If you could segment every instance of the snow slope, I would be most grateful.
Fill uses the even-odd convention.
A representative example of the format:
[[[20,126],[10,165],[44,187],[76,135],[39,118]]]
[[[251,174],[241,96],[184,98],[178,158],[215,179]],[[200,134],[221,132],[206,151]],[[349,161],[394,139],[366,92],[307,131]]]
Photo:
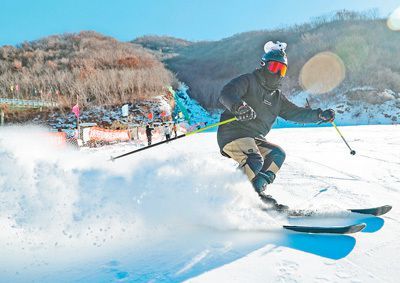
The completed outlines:
[[[311,103],[311,107],[325,109],[332,108],[337,112],[337,116],[335,120],[338,125],[360,125],[383,124],[389,125],[394,124],[399,124],[400,118],[400,94],[387,89],[383,92],[367,87],[352,88],[347,94],[340,93],[336,94],[311,95],[306,92],[298,92],[291,96],[290,100],[298,106],[306,106],[307,98]],[[276,126],[283,127],[293,126],[298,127],[298,124],[280,119]]]
[[[27,127],[0,128],[0,278],[0,282],[176,282],[187,280],[194,282],[397,282],[400,268],[399,254],[400,250],[400,211],[396,205],[400,199],[400,128],[396,126],[359,126],[340,128],[358,154],[352,157],[333,128],[274,129],[268,136],[271,142],[279,144],[286,150],[287,160],[270,191],[277,199],[293,207],[325,209],[336,218],[313,218],[301,223],[325,224],[368,223],[367,231],[350,236],[307,235],[285,231],[278,227],[287,220],[275,215],[269,215],[258,209],[260,204],[245,176],[238,172],[234,162],[219,155],[215,133],[199,134],[172,142],[113,162],[107,161],[111,157],[132,150],[134,146],[128,143],[98,149],[89,149],[78,152],[68,149],[53,148],[46,140],[43,129]],[[343,217],[346,213],[338,212],[341,208],[372,206],[392,203],[394,209],[383,218]]]

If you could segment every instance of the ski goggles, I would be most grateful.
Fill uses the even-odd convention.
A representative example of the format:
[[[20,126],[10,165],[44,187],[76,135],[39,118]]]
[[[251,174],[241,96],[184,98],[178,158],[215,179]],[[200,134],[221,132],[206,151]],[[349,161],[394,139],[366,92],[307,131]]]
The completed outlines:
[[[270,72],[274,74],[280,72],[280,76],[283,77],[286,75],[287,67],[286,65],[280,62],[276,61],[271,61],[267,62],[266,66],[269,71]]]

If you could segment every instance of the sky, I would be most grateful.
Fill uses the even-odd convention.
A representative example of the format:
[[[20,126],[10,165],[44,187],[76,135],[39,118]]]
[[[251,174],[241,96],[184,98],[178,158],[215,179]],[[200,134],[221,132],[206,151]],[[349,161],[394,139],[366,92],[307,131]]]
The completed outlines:
[[[93,30],[112,37],[122,41],[128,41],[143,35],[168,35],[193,41],[210,40],[219,40],[242,32],[285,27],[310,21],[312,18],[343,9],[355,11],[362,11],[377,8],[380,16],[386,17],[396,8],[400,5],[400,1],[392,0],[288,0],[284,1],[256,0],[154,0],[88,0],[84,1],[74,0],[18,0],[2,0],[0,14],[0,45],[14,45],[52,35],[85,30]]]

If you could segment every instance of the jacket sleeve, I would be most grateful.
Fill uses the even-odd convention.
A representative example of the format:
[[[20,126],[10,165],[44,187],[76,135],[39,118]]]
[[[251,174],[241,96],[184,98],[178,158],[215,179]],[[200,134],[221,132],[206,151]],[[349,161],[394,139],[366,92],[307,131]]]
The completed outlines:
[[[249,85],[249,80],[247,76],[246,75],[242,75],[232,80],[227,84],[224,86],[222,90],[219,98],[219,102],[226,108],[233,113],[234,107],[242,102],[241,97],[243,97],[247,92]]]
[[[281,95],[281,103],[282,101],[281,108],[279,114],[279,116],[285,119],[286,120],[288,120],[301,123],[315,123],[320,121],[321,120],[319,116],[320,113],[322,112],[320,108],[316,109],[311,109],[297,106],[293,103],[288,100],[284,95]]]

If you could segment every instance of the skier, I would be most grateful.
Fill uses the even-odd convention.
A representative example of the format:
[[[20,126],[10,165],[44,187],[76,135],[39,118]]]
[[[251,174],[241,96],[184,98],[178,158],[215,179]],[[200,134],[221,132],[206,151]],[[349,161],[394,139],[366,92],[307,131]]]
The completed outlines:
[[[146,134],[148,142],[148,146],[151,145],[152,141],[152,132],[154,129],[152,126],[151,128],[149,124],[147,124],[146,127]]]
[[[172,129],[172,131],[174,132],[174,136],[176,139],[177,135],[177,126],[175,122],[174,123]]]
[[[170,140],[171,136],[171,130],[169,126],[167,125],[169,124],[165,124],[163,128],[166,140]]]
[[[263,202],[278,210],[288,210],[287,206],[280,204],[273,198],[265,193],[267,185],[272,184],[285,159],[285,153],[282,148],[267,141],[265,137],[278,116],[288,120],[303,123],[327,122],[335,120],[335,111],[331,109],[323,110],[298,107],[287,99],[281,92],[280,87],[282,80],[286,74],[288,63],[285,51],[287,44],[279,42],[274,43],[270,41],[263,46],[265,53],[261,59],[261,67],[250,73],[244,74],[232,80],[222,88],[219,100],[226,109],[221,116],[221,121],[236,117],[237,121],[222,125],[218,128],[217,138],[221,154],[238,162],[240,167],[245,173]]]

